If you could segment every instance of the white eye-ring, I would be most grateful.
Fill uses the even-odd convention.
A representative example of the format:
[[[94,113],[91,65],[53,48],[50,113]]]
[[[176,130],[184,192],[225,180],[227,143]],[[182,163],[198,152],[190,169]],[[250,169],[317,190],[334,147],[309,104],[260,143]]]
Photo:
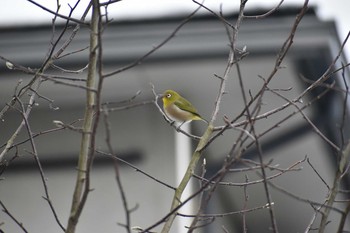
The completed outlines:
[[[172,95],[170,93],[165,96],[168,98],[170,98]]]

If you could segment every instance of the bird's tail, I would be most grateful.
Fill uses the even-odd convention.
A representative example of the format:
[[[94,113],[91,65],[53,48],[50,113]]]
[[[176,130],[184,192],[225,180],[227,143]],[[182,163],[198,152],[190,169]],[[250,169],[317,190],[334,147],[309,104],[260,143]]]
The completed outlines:
[[[209,125],[209,121],[201,117],[200,121],[201,120],[205,122]]]

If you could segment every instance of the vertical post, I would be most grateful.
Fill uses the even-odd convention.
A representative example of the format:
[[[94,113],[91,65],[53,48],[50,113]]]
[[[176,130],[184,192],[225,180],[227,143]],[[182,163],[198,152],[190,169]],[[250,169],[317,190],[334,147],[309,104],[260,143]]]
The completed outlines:
[[[191,139],[185,135],[181,133],[175,131],[175,158],[176,186],[179,185],[186,171],[191,159],[192,154],[191,145]],[[176,220],[177,224],[177,232],[182,233],[188,232],[185,226],[191,226],[191,218],[180,217]],[[178,211],[185,214],[193,214],[193,201],[189,201]],[[183,194],[181,199],[184,200],[188,197],[193,193],[193,183],[191,180],[186,187]],[[181,129],[189,133],[190,127],[190,122],[181,126]]]

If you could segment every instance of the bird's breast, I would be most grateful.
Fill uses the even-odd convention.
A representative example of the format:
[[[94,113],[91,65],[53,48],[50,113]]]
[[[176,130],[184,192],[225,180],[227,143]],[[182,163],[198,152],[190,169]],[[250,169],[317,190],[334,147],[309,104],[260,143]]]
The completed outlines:
[[[184,122],[192,120],[192,116],[193,114],[189,112],[183,110],[179,108],[175,105],[174,104],[170,104],[170,105],[164,108],[164,110],[167,116],[172,120],[179,122]]]

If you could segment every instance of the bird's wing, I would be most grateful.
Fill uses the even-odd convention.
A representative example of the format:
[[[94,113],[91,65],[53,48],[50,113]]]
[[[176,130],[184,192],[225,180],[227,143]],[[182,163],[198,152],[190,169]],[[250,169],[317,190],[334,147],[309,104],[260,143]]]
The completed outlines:
[[[193,106],[190,102],[185,99],[178,99],[180,100],[176,100],[174,104],[179,108],[182,110],[189,112],[190,112],[195,115],[196,115],[201,118],[201,117],[197,111],[197,109],[193,107]]]

